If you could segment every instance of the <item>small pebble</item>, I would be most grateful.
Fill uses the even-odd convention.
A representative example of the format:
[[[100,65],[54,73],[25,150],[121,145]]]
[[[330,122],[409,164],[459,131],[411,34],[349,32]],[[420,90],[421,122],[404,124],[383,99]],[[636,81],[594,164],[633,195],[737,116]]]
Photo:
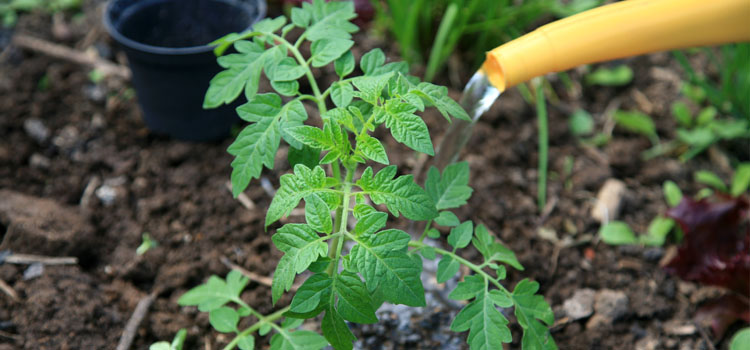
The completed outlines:
[[[659,261],[662,257],[664,253],[664,252],[663,248],[659,247],[653,247],[648,249],[647,249],[643,252],[643,256],[645,260],[654,262],[655,261]]]
[[[34,153],[30,158],[29,163],[32,168],[42,169],[46,169],[49,168],[50,164],[50,159],[40,154],[36,153]]]
[[[563,308],[565,314],[573,320],[578,320],[590,316],[594,310],[594,299],[596,292],[591,289],[582,289],[576,291],[572,297],[564,301]]]
[[[41,120],[34,118],[29,118],[24,121],[24,129],[29,136],[36,141],[41,144],[47,141],[50,135],[49,129],[45,126]]]
[[[42,275],[44,271],[44,267],[43,264],[39,263],[33,263],[24,271],[23,276],[23,280],[25,281],[33,279],[38,277]]]
[[[102,201],[102,203],[108,206],[114,203],[117,198],[117,191],[111,186],[107,185],[103,185],[97,189],[95,193],[98,198]]]

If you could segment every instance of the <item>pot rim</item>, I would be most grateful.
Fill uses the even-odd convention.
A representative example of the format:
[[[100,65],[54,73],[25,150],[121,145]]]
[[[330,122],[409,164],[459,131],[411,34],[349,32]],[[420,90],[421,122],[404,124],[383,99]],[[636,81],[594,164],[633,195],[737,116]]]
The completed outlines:
[[[113,24],[109,15],[116,0],[109,0],[104,11],[103,20],[105,28],[109,34],[119,43],[130,48],[144,52],[160,55],[185,55],[203,53],[212,51],[217,45],[204,45],[184,47],[166,47],[144,44],[124,36]],[[266,16],[267,4],[265,0],[236,0],[231,3],[255,3],[258,14],[251,22],[246,29],[241,32],[245,32],[251,29],[253,25]]]

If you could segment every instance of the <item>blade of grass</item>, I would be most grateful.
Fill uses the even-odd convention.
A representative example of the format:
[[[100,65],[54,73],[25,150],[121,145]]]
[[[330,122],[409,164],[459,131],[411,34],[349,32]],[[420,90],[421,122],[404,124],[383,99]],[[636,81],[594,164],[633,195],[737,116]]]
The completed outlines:
[[[546,103],[544,93],[544,84],[537,80],[536,83],[536,105],[537,113],[539,146],[538,181],[537,187],[538,195],[538,208],[541,213],[543,211],[546,203],[547,177],[548,157],[548,119],[546,107]]]
[[[441,59],[440,54],[443,50],[447,37],[451,30],[458,11],[458,7],[455,3],[451,3],[448,7],[439,26],[436,38],[430,54],[425,74],[425,81],[432,81],[439,68],[444,61]]]

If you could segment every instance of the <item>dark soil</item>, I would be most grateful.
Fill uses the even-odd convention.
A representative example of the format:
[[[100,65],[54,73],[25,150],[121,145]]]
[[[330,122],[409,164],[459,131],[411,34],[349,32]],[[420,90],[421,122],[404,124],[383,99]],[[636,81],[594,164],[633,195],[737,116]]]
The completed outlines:
[[[89,79],[87,68],[10,46],[0,57],[0,189],[53,201],[78,212],[93,229],[93,239],[82,243],[86,250],[69,250],[81,259],[77,266],[45,266],[41,276],[25,280],[26,265],[0,264],[0,277],[19,294],[18,302],[0,294],[0,349],[114,349],[138,301],[151,293],[158,295],[135,338],[133,349],[145,349],[154,341],[171,339],[180,328],[188,329],[188,349],[221,346],[229,339],[210,330],[206,314],[176,305],[178,297],[213,274],[224,276],[229,270],[220,260],[224,257],[259,275],[271,276],[279,256],[262,224],[270,197],[255,180],[246,192],[256,209],[246,210],[227,190],[231,158],[225,151],[231,140],[215,143],[186,143],[151,134],[141,120],[136,100],[127,82],[111,78],[94,85]],[[615,130],[612,142],[599,149],[581,145],[567,130],[567,116],[573,108],[582,107],[596,117],[598,131],[612,127],[608,116],[613,108],[642,110],[654,116],[661,136],[673,137],[669,106],[679,95],[680,71],[667,54],[655,54],[626,61],[636,71],[634,83],[622,88],[579,87],[572,92],[552,81],[560,102],[550,104],[550,172],[548,207],[541,216],[536,207],[537,143],[535,112],[516,90],[508,91],[480,121],[463,156],[471,164],[474,195],[457,216],[483,223],[516,252],[526,271],[510,271],[505,285],[512,286],[523,278],[535,279],[558,317],[552,333],[560,349],[709,349],[726,347],[726,340],[712,338],[705,328],[680,333],[674,329],[694,324],[691,317],[700,303],[720,293],[664,274],[658,262],[670,248],[611,247],[597,241],[598,224],[589,214],[599,187],[610,177],[624,181],[629,189],[621,218],[642,233],[652,218],[666,210],[660,188],[665,179],[675,180],[686,193],[693,193],[692,170],[708,167],[726,177],[720,158],[705,155],[686,165],[667,157],[644,162],[637,156],[651,145],[644,138]],[[84,20],[66,17],[71,37],[56,39],[49,27],[50,16],[38,13],[22,17],[16,32],[64,43],[70,47],[91,46],[107,57],[121,60],[98,23],[96,4],[86,1]],[[358,328],[357,332],[368,339],[362,348],[433,349],[441,345],[430,333],[448,327],[452,310],[435,310],[411,317],[410,331],[420,336],[401,341],[391,337],[398,325],[384,318],[379,327]],[[583,289],[623,291],[629,301],[626,312],[612,323],[587,327],[588,318],[567,322],[561,305],[577,291]],[[273,312],[269,287],[252,282],[242,298],[263,313]],[[390,159],[404,173],[412,172],[423,160],[390,139],[388,146],[397,150]],[[289,170],[281,150],[274,171],[265,171],[265,177],[278,187],[278,177]],[[140,257],[135,254],[144,232],[160,244]],[[429,112],[426,117],[438,140],[445,127],[441,116]],[[510,349],[520,348],[520,329],[510,313],[515,340]],[[14,223],[0,217],[0,241]],[[562,244],[542,237],[540,229],[553,231]],[[39,253],[36,246],[29,244],[16,252]],[[49,135],[32,131],[39,121]],[[363,36],[369,46],[388,46]],[[407,223],[399,220],[391,225],[406,229]],[[574,166],[569,174],[564,169],[570,160]],[[476,251],[467,250],[467,257],[476,257]]]

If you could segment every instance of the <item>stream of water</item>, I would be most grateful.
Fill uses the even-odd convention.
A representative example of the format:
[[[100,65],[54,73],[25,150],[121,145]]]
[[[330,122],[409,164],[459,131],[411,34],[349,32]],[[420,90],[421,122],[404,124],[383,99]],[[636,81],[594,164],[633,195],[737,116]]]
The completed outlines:
[[[456,161],[461,151],[469,139],[472,133],[474,125],[483,113],[487,111],[500,95],[501,91],[491,85],[486,75],[482,72],[478,71],[472,77],[465,87],[461,98],[459,102],[473,120],[470,122],[458,119],[454,119],[439,146],[435,158],[435,165],[442,170],[446,166]]]

